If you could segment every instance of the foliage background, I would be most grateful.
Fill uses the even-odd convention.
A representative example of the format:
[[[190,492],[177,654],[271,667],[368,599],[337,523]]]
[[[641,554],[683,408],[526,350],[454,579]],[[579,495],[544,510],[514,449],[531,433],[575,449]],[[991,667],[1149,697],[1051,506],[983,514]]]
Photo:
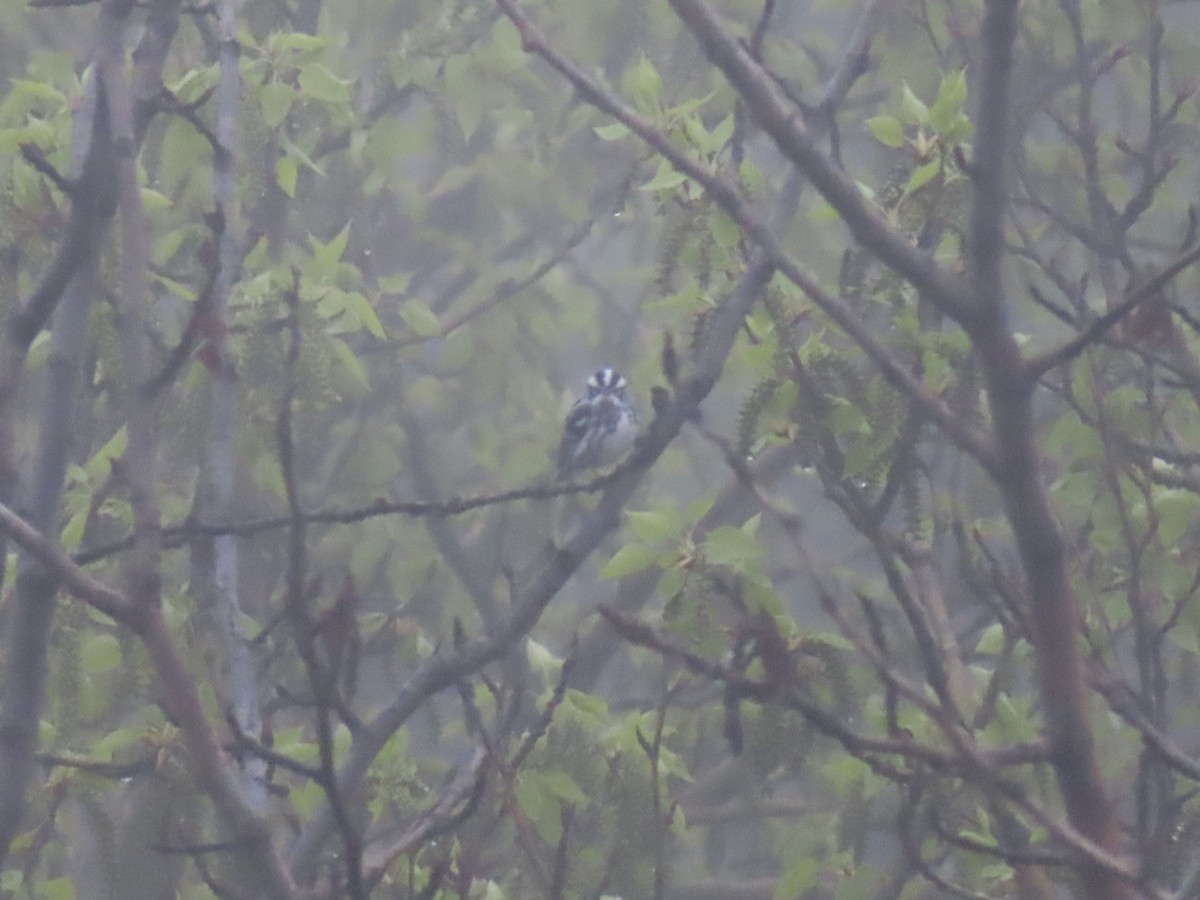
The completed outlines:
[[[6,671],[0,727],[0,891],[20,897],[672,897],[1197,896],[1197,513],[1196,106],[1200,27],[1193,4],[1148,0],[647,3],[460,0],[65,4],[0,2],[0,282],[9,325],[0,375],[0,517],[10,540],[0,605]],[[552,484],[551,460],[569,403],[601,364],[627,375],[645,433],[626,465],[573,487]]]

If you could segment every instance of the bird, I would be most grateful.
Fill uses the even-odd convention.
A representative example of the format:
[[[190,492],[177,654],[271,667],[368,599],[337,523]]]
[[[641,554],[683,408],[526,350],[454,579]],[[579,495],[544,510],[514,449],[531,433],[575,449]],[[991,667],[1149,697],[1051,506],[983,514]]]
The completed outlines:
[[[612,367],[603,367],[587,378],[584,395],[574,402],[566,418],[557,456],[557,476],[560,481],[585,470],[606,466],[619,460],[631,448],[637,433],[636,412],[630,399],[626,379]]]

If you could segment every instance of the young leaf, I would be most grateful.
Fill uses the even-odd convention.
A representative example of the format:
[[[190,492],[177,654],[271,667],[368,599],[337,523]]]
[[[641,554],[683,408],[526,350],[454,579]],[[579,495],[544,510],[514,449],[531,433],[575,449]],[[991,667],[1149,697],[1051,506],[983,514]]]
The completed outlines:
[[[294,198],[295,194],[298,174],[298,167],[296,159],[290,156],[282,156],[276,162],[276,181],[281,190],[290,198]]]
[[[625,544],[601,567],[599,574],[602,579],[615,579],[645,569],[653,563],[656,557],[655,552],[643,544]]]
[[[647,57],[643,54],[636,65],[628,73],[625,80],[625,88],[632,96],[638,109],[643,112],[652,112],[658,110],[658,102],[662,92],[662,85],[661,78],[654,66]]]
[[[593,128],[594,133],[603,140],[608,141],[614,141],[623,138],[631,133],[629,128],[621,122],[616,122],[602,126],[597,126]]]
[[[436,314],[426,302],[416,299],[410,299],[401,305],[399,314],[403,322],[419,337],[426,338],[435,337],[441,333],[441,325]]]
[[[347,105],[350,99],[348,83],[338,78],[324,66],[318,63],[311,63],[302,69],[297,80],[303,94],[312,99],[331,105]]]
[[[965,70],[948,73],[943,77],[936,100],[929,110],[928,120],[931,127],[940,134],[946,134],[962,111],[967,99],[967,84]]]
[[[907,193],[913,193],[933,179],[939,172],[941,168],[941,164],[939,160],[934,160],[915,169],[912,174],[906,187]]]
[[[350,292],[346,295],[348,300],[347,308],[355,314],[370,333],[375,337],[381,340],[386,340],[387,336],[374,308],[366,297],[361,292]]]
[[[270,82],[262,87],[259,93],[259,104],[263,114],[263,119],[270,127],[275,128],[284,122],[296,96],[296,92],[291,85],[280,82]]]
[[[704,543],[704,555],[709,562],[716,565],[726,565],[738,570],[743,570],[766,555],[766,548],[756,540],[754,535],[734,526],[721,526],[710,533]]]
[[[904,129],[900,120],[892,116],[878,116],[866,120],[866,125],[875,139],[889,147],[898,148],[904,145],[905,140]]]
[[[661,169],[652,179],[639,187],[641,191],[648,191],[668,190],[679,186],[687,180],[687,176],[680,172],[669,168]]]
[[[922,125],[927,123],[929,119],[929,109],[912,91],[906,82],[902,86],[900,117],[902,121],[914,125]]]

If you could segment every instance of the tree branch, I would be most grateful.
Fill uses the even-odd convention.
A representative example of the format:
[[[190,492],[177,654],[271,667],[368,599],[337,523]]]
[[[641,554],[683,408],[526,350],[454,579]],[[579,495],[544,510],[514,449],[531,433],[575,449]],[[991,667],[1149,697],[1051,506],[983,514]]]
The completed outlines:
[[[646,474],[707,396],[719,378],[742,322],[773,274],[772,265],[761,257],[749,265],[735,289],[712,310],[705,343],[698,348],[691,376],[683,381],[639,438],[626,462],[612,473],[595,510],[586,516],[577,532],[563,547],[551,549],[516,578],[513,607],[482,637],[468,641],[448,654],[434,653],[396,693],[395,699],[359,731],[337,778],[343,794],[351,792],[364,778],[368,767],[393,734],[428,698],[503,656],[535,625],[545,608],[604,537],[619,525],[621,512]],[[296,838],[287,854],[299,878],[311,877],[321,848],[335,827],[333,812],[326,803]]]

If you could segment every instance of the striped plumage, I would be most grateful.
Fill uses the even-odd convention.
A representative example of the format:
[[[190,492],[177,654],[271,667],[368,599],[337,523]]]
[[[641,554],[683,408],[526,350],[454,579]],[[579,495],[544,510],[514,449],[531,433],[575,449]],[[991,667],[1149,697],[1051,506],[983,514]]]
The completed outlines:
[[[588,378],[584,396],[575,402],[567,416],[557,458],[558,478],[563,479],[582,470],[604,466],[617,461],[630,448],[637,433],[636,416],[628,395],[627,383],[619,373],[610,367],[604,367]]]

